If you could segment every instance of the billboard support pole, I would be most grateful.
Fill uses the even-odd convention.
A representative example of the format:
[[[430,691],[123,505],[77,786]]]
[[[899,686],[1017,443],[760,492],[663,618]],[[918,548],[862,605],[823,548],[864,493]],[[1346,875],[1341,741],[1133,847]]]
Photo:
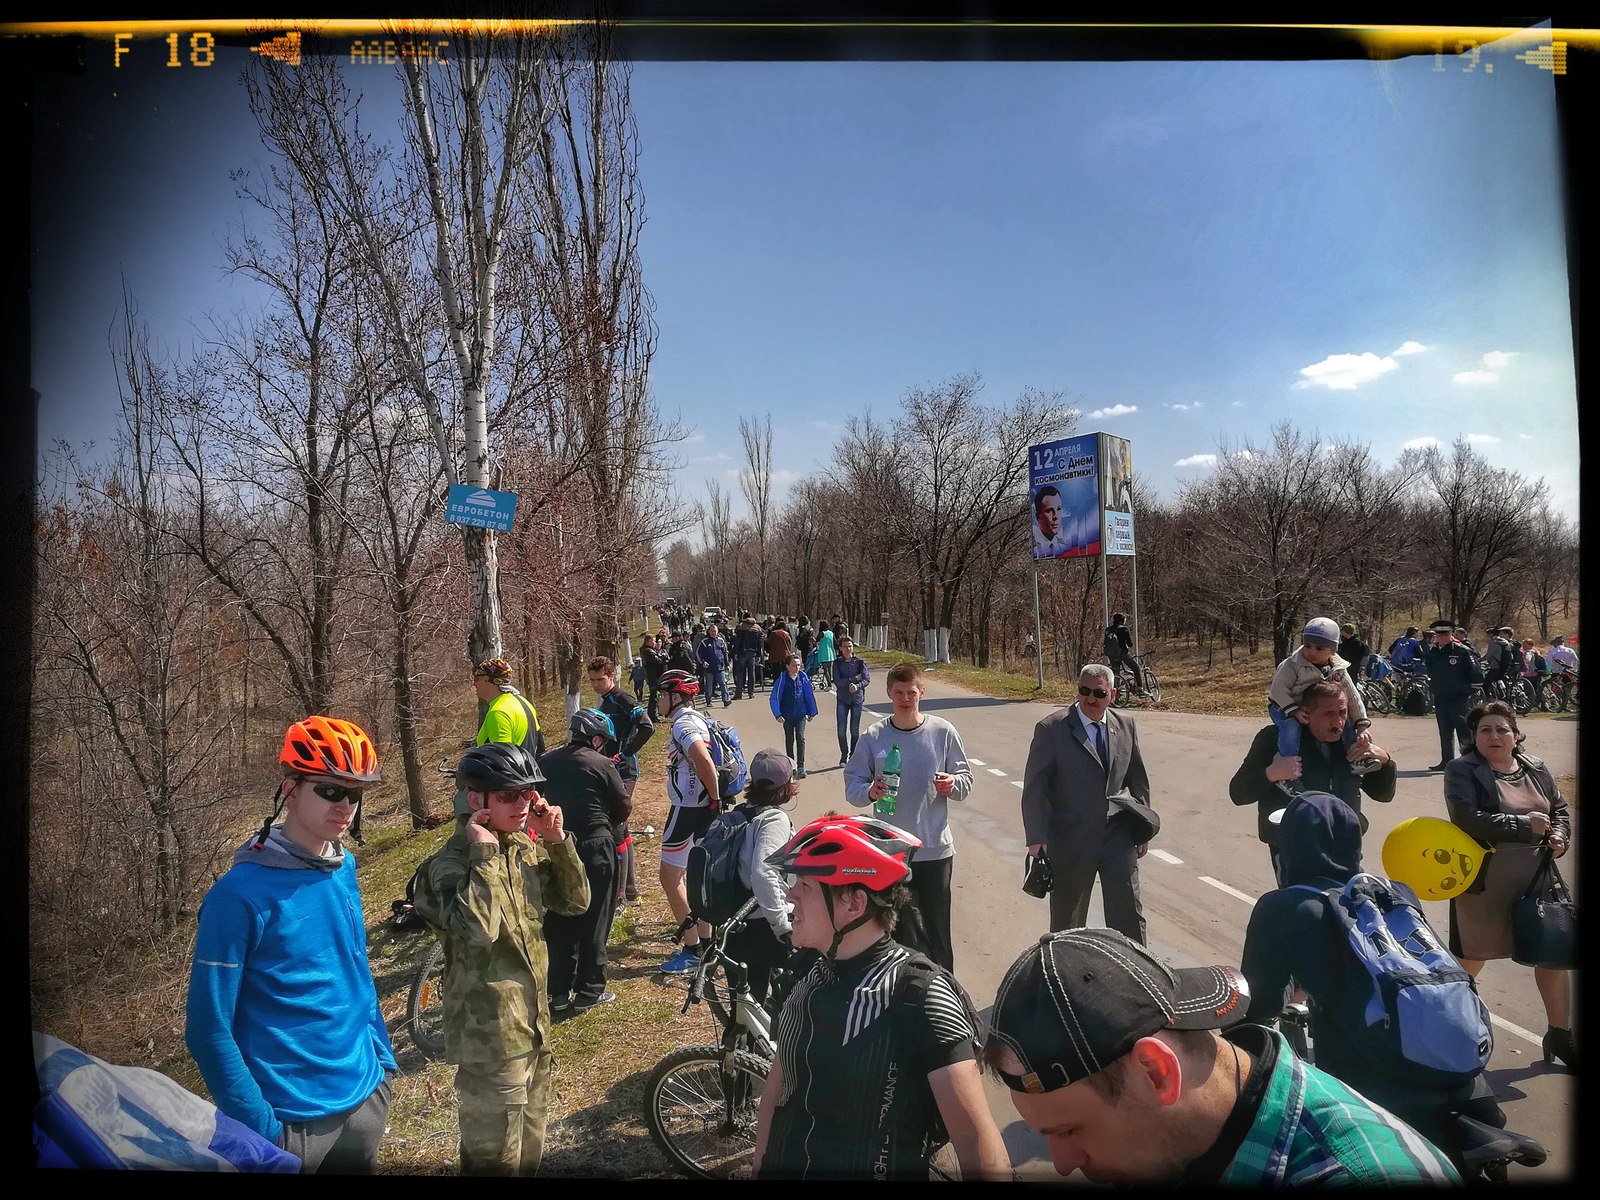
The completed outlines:
[[[1133,627],[1133,653],[1138,656],[1140,642],[1137,591],[1137,554],[1130,556],[1131,560],[1132,579],[1131,586],[1131,613],[1130,617]]]
[[[1044,672],[1042,646],[1042,630],[1039,585],[1039,567],[1036,559],[1032,569],[1033,581],[1033,595],[1035,614],[1036,682],[1038,690],[1042,690],[1044,682]]]
[[[1109,596],[1109,558],[1104,549],[1104,542],[1102,542],[1102,551],[1099,557],[1099,562],[1102,578],[1101,582],[1103,616],[1102,629],[1110,625]],[[1116,683],[1114,672],[1113,687]]]

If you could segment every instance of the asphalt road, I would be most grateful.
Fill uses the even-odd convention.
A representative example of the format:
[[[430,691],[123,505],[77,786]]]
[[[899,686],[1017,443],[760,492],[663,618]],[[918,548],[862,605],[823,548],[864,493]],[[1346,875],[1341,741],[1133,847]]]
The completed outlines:
[[[1176,966],[1238,962],[1254,898],[1275,886],[1266,849],[1257,839],[1254,807],[1234,807],[1226,786],[1265,719],[1129,710],[1135,717],[1162,829],[1140,866],[1142,895],[1151,949]],[[931,673],[923,708],[954,723],[971,761],[976,785],[967,802],[951,807],[956,853],[952,886],[956,974],[985,1016],[1006,967],[1048,928],[1047,904],[1022,893],[1021,781],[1033,727],[1053,706],[984,698],[939,680]],[[1541,1140],[1551,1155],[1536,1171],[1513,1168],[1513,1179],[1551,1183],[1571,1178],[1575,1079],[1557,1063],[1543,1064],[1539,1042],[1547,1025],[1531,970],[1506,961],[1490,963],[1480,975],[1480,990],[1494,1017],[1496,1042],[1488,1076],[1513,1128]],[[1399,767],[1398,793],[1391,804],[1364,803],[1370,826],[1364,843],[1368,861],[1377,866],[1383,838],[1398,821],[1415,815],[1445,816],[1441,778],[1424,770],[1438,755],[1437,725],[1429,718],[1376,717],[1373,738],[1393,755]],[[808,726],[808,773],[793,815],[796,826],[831,809],[846,811],[830,693],[818,693],[819,716]],[[1056,1179],[1043,1141],[1019,1121],[1002,1084],[986,1078],[989,1101],[1013,1159],[1026,1178]],[[1577,720],[1540,718],[1524,722],[1528,751],[1546,760],[1556,776],[1576,774]],[[764,745],[783,746],[781,725],[771,719],[765,692],[728,710],[749,755]],[[875,670],[863,727],[888,712],[880,670]],[[1447,905],[1430,901],[1426,916],[1442,936],[1447,926]],[[1576,891],[1574,858],[1581,841],[1574,816],[1574,852],[1566,857],[1564,873]],[[1097,886],[1090,923],[1101,921]]]

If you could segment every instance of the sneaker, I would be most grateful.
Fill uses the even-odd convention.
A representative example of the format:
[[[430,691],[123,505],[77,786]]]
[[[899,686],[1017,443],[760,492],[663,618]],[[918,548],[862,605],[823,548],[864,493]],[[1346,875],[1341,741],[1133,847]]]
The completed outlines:
[[[574,1001],[572,1008],[577,1013],[584,1013],[597,1005],[610,1003],[616,1000],[616,995],[608,990],[597,997],[581,1002]]]
[[[840,766],[847,765],[849,756],[846,754],[842,754],[839,762]]]
[[[724,699],[723,704],[724,708],[731,707],[731,701]]]
[[[1382,765],[1381,761],[1374,755],[1368,755],[1351,764],[1351,769],[1353,773],[1359,776],[1367,774],[1380,769]]]
[[[797,777],[802,779],[806,777],[806,771],[802,768],[798,768],[796,773]]]
[[[697,947],[685,947],[673,955],[659,966],[660,973],[677,976],[690,976],[698,969],[700,962],[700,955]]]
[[[557,998],[551,998],[550,1005],[551,1012],[557,1014],[567,1012],[572,1010],[574,1006],[573,999],[569,996]]]
[[[1446,769],[1447,763],[1442,761],[1427,768],[1427,772],[1441,772]]]

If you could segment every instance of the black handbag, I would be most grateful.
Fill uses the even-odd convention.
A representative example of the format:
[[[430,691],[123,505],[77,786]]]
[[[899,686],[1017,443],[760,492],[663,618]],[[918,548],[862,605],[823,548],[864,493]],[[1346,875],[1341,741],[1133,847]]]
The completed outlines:
[[[1023,890],[1027,894],[1036,898],[1043,898],[1048,895],[1053,884],[1053,872],[1047,856],[1042,852],[1037,856],[1029,854],[1025,856]]]
[[[1547,852],[1542,865],[1527,889],[1512,905],[1513,961],[1523,965],[1563,970],[1573,969],[1576,965],[1577,932],[1575,907],[1552,853]]]

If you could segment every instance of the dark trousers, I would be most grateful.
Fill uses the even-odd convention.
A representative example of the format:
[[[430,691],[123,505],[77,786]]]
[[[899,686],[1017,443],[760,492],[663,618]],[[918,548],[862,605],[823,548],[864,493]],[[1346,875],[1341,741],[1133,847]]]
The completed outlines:
[[[953,856],[942,859],[914,861],[909,883],[914,895],[912,910],[903,910],[892,937],[898,942],[920,951],[953,973],[953,946],[951,928],[951,882],[953,871]]]
[[[735,699],[741,693],[746,696],[754,696],[756,688],[756,652],[746,651],[738,653],[735,666]]]
[[[786,754],[795,761],[797,769],[803,771],[805,767],[805,745],[806,719],[793,720],[785,718],[783,722],[785,735]]]
[[[1125,672],[1131,675],[1137,690],[1144,691],[1143,675],[1140,666],[1130,655],[1119,655],[1111,658],[1110,665],[1113,672],[1114,680],[1120,681]]]
[[[627,849],[618,851],[618,864],[616,893],[618,902],[635,900],[639,894],[634,865],[634,850],[625,825],[618,828],[614,833],[619,836],[619,845],[621,840],[628,840]],[[623,777],[623,786],[631,802],[637,782],[637,777]]]
[[[1464,696],[1456,697],[1435,695],[1435,717],[1439,732],[1441,748],[1441,762],[1448,762],[1457,756],[1457,752],[1453,747],[1453,740],[1458,741],[1461,754],[1473,746],[1473,740],[1468,730],[1467,717],[1469,706],[1469,697]]]
[[[353,1110],[302,1123],[284,1123],[277,1145],[302,1160],[301,1174],[376,1174],[380,1141],[386,1129],[386,1119],[392,1096],[391,1076],[386,1072],[378,1087],[363,1103]]]
[[[1086,926],[1091,895],[1096,876],[1100,878],[1105,924],[1141,945],[1146,944],[1146,925],[1142,910],[1132,819],[1119,812],[1107,822],[1098,855],[1094,860],[1069,862],[1064,854],[1059,864],[1052,846],[1051,860],[1054,871],[1054,885],[1050,895],[1050,932]]]
[[[836,723],[841,756],[846,757],[852,753],[859,738],[859,730],[864,703],[864,694],[859,692],[852,696],[847,690],[841,689],[838,694],[836,705]]]
[[[575,845],[589,881],[591,904],[585,913],[571,917],[548,912],[544,922],[549,961],[548,984],[552,1002],[571,994],[576,1004],[594,1003],[605,990],[606,946],[615,910],[616,847],[611,830],[582,835]]]
[[[730,934],[727,944],[728,954],[737,961],[746,964],[751,993],[757,1001],[765,1001],[769,990],[772,970],[786,961],[792,951],[772,932],[770,926],[758,911],[743,925]]]

